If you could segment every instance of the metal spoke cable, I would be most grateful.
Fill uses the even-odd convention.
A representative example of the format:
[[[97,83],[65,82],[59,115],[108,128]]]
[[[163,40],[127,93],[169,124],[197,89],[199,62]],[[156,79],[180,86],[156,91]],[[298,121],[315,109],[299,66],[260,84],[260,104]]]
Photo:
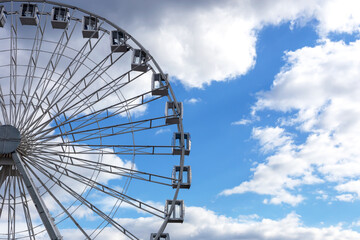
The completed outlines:
[[[32,162],[31,161],[31,165],[41,172],[43,174],[46,176],[52,181],[79,201],[85,206],[87,207],[99,216],[105,220],[114,227],[116,228],[131,239],[135,239],[138,240],[138,238],[129,231],[122,226],[107,215],[94,205],[80,195],[70,187],[62,181],[56,178],[39,164]],[[30,163],[26,160],[25,165],[27,165]]]
[[[19,193],[21,200],[23,208],[24,215],[27,227],[28,235],[29,239],[31,240],[35,240],[35,236],[34,229],[32,222],[30,211],[28,204],[28,201],[26,196],[25,187],[21,177],[19,176],[17,176],[18,187]]]
[[[75,74],[80,69],[83,64],[84,61],[88,59],[89,56],[93,51],[99,43],[105,34],[105,32],[103,32],[101,36],[95,43],[92,47],[91,42],[91,38],[84,44],[82,48],[79,52],[76,57],[73,58],[73,60],[77,59],[79,56],[79,61],[72,61],[64,71],[60,78],[58,80],[62,81],[63,82],[65,78],[66,74],[67,75],[69,80],[65,82],[68,83],[70,79],[72,79]],[[65,93],[61,92],[65,89],[64,88],[55,88],[55,96],[52,101],[52,103],[56,102],[61,101],[62,97],[63,97],[70,93],[67,90]],[[74,84],[75,87],[83,81],[82,77],[76,84]],[[84,54],[83,53],[89,46],[90,50]],[[72,70],[71,68],[74,64],[75,62],[75,65]],[[88,74],[92,72],[94,70],[92,69]],[[100,65],[102,63],[100,63],[96,65]],[[56,98],[60,97],[60,99]]]
[[[90,54],[100,41],[104,35],[105,33],[102,34],[102,35],[97,41],[94,46],[90,48],[90,50],[83,55],[83,53],[87,48],[91,39],[90,39],[85,43],[81,49],[65,69],[61,75],[56,81],[49,91],[49,93],[55,91],[55,93],[51,103],[53,104],[46,110],[50,110],[52,105],[54,105],[54,102],[59,101],[57,98],[60,97],[60,99],[68,94],[69,94],[70,91],[66,91],[65,93],[60,96],[60,95],[64,89],[64,88],[60,86],[64,86],[64,80],[67,79],[66,82],[70,82],[69,81],[79,69],[80,68],[82,64],[81,63],[87,59]],[[39,122],[39,117],[35,120],[33,120],[34,116],[36,116],[37,111],[34,111],[30,116],[27,121],[33,123]],[[38,103],[37,107],[38,106],[44,102],[45,98],[44,98]],[[74,65],[75,62],[75,67],[71,70],[70,68]],[[69,77],[65,78],[67,74],[68,76]],[[59,86],[61,87],[56,87]]]
[[[91,239],[84,229],[81,226],[70,213],[68,210],[59,200],[46,185],[41,179],[34,171],[30,166],[29,170],[33,175],[39,182],[41,185],[46,191],[55,201],[65,213],[73,222],[79,229],[82,233],[87,239]]]
[[[16,82],[14,75],[16,76],[17,54],[14,55],[16,56],[13,56],[14,50],[17,46],[16,45],[16,40],[14,40],[14,32],[15,30],[15,35],[17,35],[17,23],[15,28],[14,26],[14,20],[12,15],[11,19],[11,23],[10,43],[10,56],[9,61],[10,59],[10,64],[9,71],[10,69],[9,77],[10,75],[9,81],[10,79],[9,94],[10,101],[9,112],[9,122],[7,123],[11,123],[12,121],[13,107],[11,103],[12,103],[12,92],[15,91],[16,93],[15,89],[13,90],[14,85],[13,87],[14,82]],[[15,83],[15,87],[16,89],[16,85]],[[13,6],[10,7],[13,8]]]
[[[177,183],[178,179],[167,177],[157,174],[145,172],[127,168],[101,162],[95,162],[87,159],[74,156],[68,156],[66,157],[59,155],[40,154],[42,153],[36,155],[32,157],[40,157],[48,161],[44,163],[59,165],[63,164],[68,166],[72,166],[76,168],[81,168],[117,175],[124,177],[132,178],[140,180],[146,181],[169,186],[173,186],[169,182]]]
[[[114,145],[94,144],[90,144],[84,145],[80,144],[68,143],[64,143],[53,143],[55,144],[48,143],[38,144],[32,149],[33,153],[41,153],[65,155],[66,154],[61,151],[55,149],[61,146],[66,146],[70,147],[68,154],[112,154],[122,155],[120,154],[127,155],[173,155],[173,153],[168,151],[177,146],[158,145],[154,146],[150,145]]]
[[[44,37],[47,24],[46,20],[45,23],[43,27],[39,23],[37,26],[35,33],[34,41],[28,63],[23,86],[21,93],[25,92],[26,85],[28,89],[27,91],[29,96],[30,95],[32,94],[30,93],[33,83],[39,57],[40,53],[40,50],[42,46],[43,40]],[[19,113],[19,109],[15,114],[16,118],[15,120],[17,123],[17,117]],[[40,17],[39,21],[41,22],[41,17],[42,19],[43,15],[40,15]],[[44,3],[43,6],[43,10],[45,6],[45,4]],[[22,94],[19,98],[21,99]]]
[[[132,70],[129,71],[123,74],[109,83],[108,83],[104,86],[103,86],[94,92],[88,94],[88,95],[85,99],[81,99],[77,101],[71,106],[64,110],[64,108],[61,112],[59,107],[56,111],[61,113],[59,114],[54,116],[54,118],[59,116],[63,112],[69,111],[71,110],[78,105],[83,106],[88,106],[87,104],[79,104],[85,102],[85,103],[93,96],[98,95],[98,94],[101,90],[105,89],[111,84],[118,87],[114,88],[116,89],[111,88],[112,91],[108,91],[105,96],[102,96],[102,100],[103,99],[109,96],[114,92],[118,91],[123,87],[135,80],[144,74],[144,73],[141,74],[133,78],[130,78],[130,73]],[[127,74],[129,77],[128,81],[124,83],[120,84],[119,83]],[[42,127],[47,126],[47,123],[42,123],[41,125]],[[82,111],[86,111],[89,107],[85,108],[87,109],[82,109]],[[37,127],[33,129],[37,129],[39,127]],[[70,92],[68,90],[67,94]],[[72,94],[76,96],[78,95],[74,94]],[[80,81],[78,83],[82,81],[80,79]],[[47,108],[50,109],[51,107]]]
[[[5,177],[5,182],[6,182],[4,186],[4,196],[3,194],[1,203],[0,212],[0,219],[1,217],[3,212],[7,194],[10,188],[10,178],[6,178],[6,175]],[[7,168],[4,170],[3,174],[9,174],[7,173],[9,172],[5,171],[6,170],[8,170]],[[4,167],[2,168],[4,169]]]
[[[110,83],[109,83],[93,92],[88,94],[84,99],[80,99],[76,101],[71,106],[67,106],[66,104],[57,109],[58,114],[54,115],[53,119],[57,117],[62,114],[61,113],[73,110],[73,108],[77,106],[80,107],[88,105],[86,104],[87,100],[94,96],[96,96],[100,91],[109,86]],[[79,85],[82,83],[81,82],[85,80],[85,77],[84,77],[78,82],[73,86]],[[76,94],[74,93],[70,96],[74,98],[74,99],[80,97]],[[69,94],[72,90],[72,89],[66,92],[62,98],[63,98]],[[87,86],[86,84],[84,89],[85,89],[89,87],[94,81],[91,81]],[[56,102],[55,104],[54,104],[48,108],[50,110],[53,106],[57,106]],[[46,126],[48,124],[40,123],[42,127]],[[32,129],[36,130],[35,129],[39,128],[39,126],[36,126]],[[106,96],[108,96],[113,93],[111,92]],[[122,75],[124,76],[129,73],[126,73]],[[104,70],[103,72],[99,75],[104,74]],[[99,98],[96,102],[100,101],[100,99]],[[67,100],[67,102],[72,102],[69,100]],[[114,81],[110,82],[113,83]],[[81,110],[84,111],[85,109]],[[63,108],[66,107],[65,109]]]
[[[117,135],[132,132],[140,131],[157,128],[161,127],[168,126],[168,124],[164,124],[166,116],[161,116],[163,117],[158,117],[149,119],[136,121],[129,123],[116,124],[102,127],[86,129],[86,128],[95,123],[91,122],[80,127],[82,128],[76,127],[71,129],[61,133],[62,134],[44,135],[33,138],[34,141],[42,139],[45,140],[49,140],[57,138],[63,136],[74,135],[91,134],[87,136],[91,136],[93,134],[97,134],[103,138],[109,136]],[[58,128],[61,125],[57,125]],[[112,132],[109,134],[108,132]],[[103,120],[105,119],[100,119]]]
[[[15,239],[15,223],[16,225],[15,216],[15,210],[16,206],[15,201],[15,195],[14,197],[15,191],[15,184],[14,177],[12,177],[8,179],[10,183],[9,185],[8,204],[8,236],[11,236],[12,239]],[[9,169],[9,173],[11,171],[10,167]]]
[[[114,104],[109,107],[111,109],[118,108],[118,109],[109,114],[109,110],[105,108],[86,114],[82,114],[82,115],[70,118],[66,117],[66,113],[57,114],[50,119],[54,119],[59,118],[64,114],[64,119],[62,119],[58,125],[44,129],[43,129],[49,125],[50,120],[39,125],[42,129],[34,133],[28,135],[33,139],[36,135],[40,135],[40,137],[45,136],[55,130],[68,124],[76,123],[81,122],[80,124],[76,126],[73,130],[77,130],[91,125],[96,124],[102,121],[122,114],[128,111],[136,108],[140,106],[160,99],[160,97],[152,98],[148,100],[144,100],[144,96],[150,93],[146,91],[146,93],[124,100]],[[107,114],[100,118],[96,117],[102,114]],[[136,102],[141,98],[141,102],[134,104]]]
[[[37,86],[33,89],[38,90],[36,89],[41,89],[39,99],[43,99],[43,96],[50,83],[52,79],[53,74],[54,74],[60,60],[64,55],[64,52],[69,43],[75,29],[77,22],[76,22],[70,33],[70,35],[67,34],[67,29],[64,29],[64,30],[53,52],[45,69],[44,70],[42,75],[39,80]],[[27,93],[32,97],[27,101],[26,101],[25,105],[27,105],[32,101],[35,94],[30,94],[30,92]],[[26,114],[24,114],[22,119],[20,123],[23,124],[23,120],[27,118],[29,113],[27,110]],[[65,37],[66,37],[66,41],[64,44],[62,43]],[[54,57],[56,57],[55,62],[54,64],[53,60]],[[52,67],[52,69],[50,73],[49,72],[49,68]],[[41,80],[46,80],[44,81]]]
[[[60,165],[53,164],[53,166],[46,164],[46,158],[39,157],[35,158],[29,157],[30,162],[36,162],[40,165],[54,171],[59,171],[59,170],[63,171],[65,176],[85,185],[91,188],[99,191],[117,199],[121,199],[128,204],[160,218],[164,218],[164,211],[158,209],[148,204],[137,199],[131,197],[118,191],[98,182],[70,169],[71,168],[66,168]],[[39,159],[42,158],[42,160]]]

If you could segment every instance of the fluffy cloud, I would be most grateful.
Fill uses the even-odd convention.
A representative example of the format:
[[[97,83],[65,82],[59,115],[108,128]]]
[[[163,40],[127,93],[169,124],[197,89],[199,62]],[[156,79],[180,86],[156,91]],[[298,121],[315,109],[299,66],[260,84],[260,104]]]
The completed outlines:
[[[270,201],[265,198],[264,203],[268,203],[279,204],[283,202],[293,205],[299,204],[304,198],[300,195],[293,195],[288,192],[298,186],[306,180],[309,183],[313,183],[322,181],[311,176],[311,169],[308,163],[305,162],[300,158],[294,155],[297,151],[296,147],[290,137],[279,127],[273,128],[267,127],[269,128],[257,128],[253,130],[253,137],[259,140],[260,143],[264,152],[271,152],[276,154],[269,156],[266,162],[258,165],[254,170],[254,175],[252,180],[245,182],[234,188],[223,191],[220,195],[225,195],[238,194],[246,192],[255,192],[259,194],[273,195]]]
[[[360,61],[358,57],[360,53],[360,40],[347,44],[340,42],[332,42],[327,40],[312,48],[306,47],[286,54],[287,64],[276,77],[270,91],[258,93],[258,100],[253,109],[253,115],[265,109],[284,113],[277,122],[280,126],[272,127],[253,128],[253,138],[258,140],[263,151],[267,156],[266,161],[256,166],[252,179],[242,183],[237,187],[223,191],[222,194],[227,195],[246,192],[254,192],[273,196],[268,202],[276,204],[283,202],[295,205],[305,199],[297,193],[298,187],[307,184],[317,184],[325,182],[331,182],[337,184],[335,190],[348,195],[340,195],[335,198],[342,201],[351,201],[349,193],[358,193],[358,179],[360,175],[360,164],[358,160],[360,156],[360,150],[356,145],[360,140],[360,122],[358,118],[360,112],[358,107],[360,103]],[[290,128],[294,128],[306,136],[302,144],[295,141],[297,137],[296,132],[289,135]]]
[[[181,4],[165,1],[160,1],[159,5],[148,6],[150,10],[144,13],[142,8],[135,10],[136,14],[124,22],[125,26],[129,23],[129,31],[149,49],[164,68],[188,87],[202,87],[209,84],[213,81],[222,81],[246,74],[255,65],[257,32],[266,24],[276,24],[289,20],[295,20],[305,9],[305,1],[290,5],[286,1],[271,2],[242,1],[241,4],[230,1],[224,1],[220,3],[216,1],[200,1],[195,4],[191,1],[182,1]],[[284,4],[289,6],[284,9]]]
[[[256,56],[256,48],[257,34],[264,26],[280,24],[286,22],[291,22],[293,26],[301,26],[314,19],[318,21],[317,28],[320,36],[324,37],[331,33],[350,33],[359,32],[360,20],[360,14],[357,10],[359,3],[355,0],[344,1],[338,0],[318,0],[312,1],[308,0],[292,1],[281,0],[271,1],[243,1],[235,2],[230,0],[218,1],[195,1],[186,0],[181,2],[160,0],[150,3],[144,0],[134,1],[123,0],[125,1],[111,1],[104,7],[99,6],[98,3],[76,2],[81,6],[87,9],[93,10],[113,21],[137,38],[154,56],[165,70],[178,79],[187,87],[202,87],[209,84],[213,81],[225,81],[245,74],[254,67]],[[109,9],[109,5],[117,6]]]
[[[354,200],[354,196],[351,194],[344,194],[336,196],[336,199],[340,201],[351,202],[355,201]]]
[[[336,190],[340,192],[348,192],[355,193],[355,194],[358,198],[360,195],[360,188],[359,190],[360,184],[360,180],[354,180],[341,184],[340,184],[336,186]],[[342,199],[353,199],[354,198],[353,195],[350,194],[343,194],[338,197]],[[351,195],[353,197],[351,198],[350,195]]]
[[[166,230],[170,235],[171,239],[188,240],[239,239],[268,240],[286,240],[290,239],[295,240],[305,239],[320,240],[328,240],[339,239],[343,240],[358,239],[360,234],[351,230],[344,229],[340,226],[332,226],[321,228],[312,228],[303,225],[301,221],[300,216],[294,213],[290,213],[282,219],[276,220],[261,218],[256,215],[242,216],[235,218],[219,215],[212,211],[199,207],[187,207],[185,222],[181,225],[173,224],[169,224]],[[149,217],[134,219],[118,219],[119,223],[126,227],[132,232],[136,233],[142,239],[149,239],[149,232],[155,232],[161,223],[158,219]],[[125,239],[111,227],[107,227],[102,233],[101,237],[111,240],[114,239]],[[69,238],[71,233],[71,239],[83,239],[80,233],[76,236],[73,231],[64,231],[64,239]]]
[[[200,87],[213,81],[220,81],[237,76],[243,75],[254,66],[255,60],[255,49],[256,39],[253,23],[246,20],[240,17],[236,17],[237,13],[230,13],[227,8],[219,8],[218,6],[209,8],[205,11],[195,11],[188,9],[181,11],[177,9],[168,9],[162,14],[163,18],[159,26],[151,31],[144,31],[144,27],[139,27],[133,34],[141,39],[146,39],[146,45],[167,71],[183,82],[187,87]]]
[[[191,104],[195,104],[201,102],[201,98],[193,98],[189,99],[187,99],[186,98],[185,103]]]
[[[247,119],[242,119],[238,121],[236,121],[231,123],[231,125],[247,125],[251,123],[251,120]]]
[[[353,0],[346,1],[336,0],[331,1],[322,1],[322,3],[318,5],[316,13],[316,18],[318,19],[319,23],[318,29],[321,35],[324,36],[330,32],[339,33],[350,33],[359,32],[360,28],[360,15],[357,10],[360,6],[359,1]]]

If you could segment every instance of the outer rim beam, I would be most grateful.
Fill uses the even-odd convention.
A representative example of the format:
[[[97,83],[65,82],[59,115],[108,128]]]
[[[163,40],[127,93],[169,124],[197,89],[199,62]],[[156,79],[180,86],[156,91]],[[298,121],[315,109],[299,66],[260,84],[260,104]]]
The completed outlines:
[[[15,153],[12,153],[12,157],[19,172],[32,199],[38,212],[41,219],[48,233],[51,240],[61,240],[63,239],[60,233],[55,224],[53,219],[50,214],[38,191],[37,190],[33,181],[31,178],[29,173],[25,167],[21,159],[21,158],[17,152],[13,152]]]

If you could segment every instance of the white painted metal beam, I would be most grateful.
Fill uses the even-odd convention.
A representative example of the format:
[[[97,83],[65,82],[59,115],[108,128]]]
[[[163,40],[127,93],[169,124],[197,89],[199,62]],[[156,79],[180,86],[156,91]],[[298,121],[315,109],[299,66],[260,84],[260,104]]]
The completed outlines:
[[[32,199],[38,212],[43,223],[48,233],[51,240],[60,240],[63,238],[62,237],[54,222],[54,221],[49,212],[36,187],[35,186],[33,181],[28,171],[25,167],[24,164],[21,159],[20,155],[16,152],[14,152],[13,154],[12,152],[12,157],[19,172]]]

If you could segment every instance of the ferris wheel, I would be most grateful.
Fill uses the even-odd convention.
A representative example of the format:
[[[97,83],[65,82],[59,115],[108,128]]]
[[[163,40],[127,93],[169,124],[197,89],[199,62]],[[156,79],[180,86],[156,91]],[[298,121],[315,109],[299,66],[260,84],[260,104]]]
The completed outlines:
[[[177,100],[169,83],[168,75],[163,72],[151,54],[128,32],[105,18],[78,7],[56,2],[43,0],[31,1],[0,1],[0,239],[101,239],[109,231],[120,239],[171,239],[165,229],[168,223],[183,223],[185,208],[179,194],[181,189],[189,189],[191,184],[191,167],[185,163],[185,157],[190,154],[191,143],[190,134],[183,130],[183,104]],[[147,228],[128,223],[140,218],[149,218],[154,224]],[[150,229],[145,234],[142,229]]]

